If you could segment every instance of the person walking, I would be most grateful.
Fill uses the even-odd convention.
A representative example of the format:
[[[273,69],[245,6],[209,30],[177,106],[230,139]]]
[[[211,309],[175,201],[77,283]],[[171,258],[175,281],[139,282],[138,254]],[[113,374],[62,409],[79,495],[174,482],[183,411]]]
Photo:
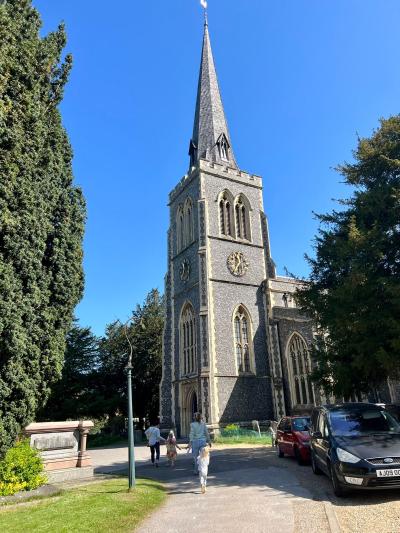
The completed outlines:
[[[204,446],[200,450],[199,455],[197,459],[201,489],[203,495],[206,491],[207,483],[208,469],[210,461],[210,457],[209,448]]]
[[[166,441],[160,434],[159,421],[158,421],[153,424],[151,424],[149,428],[144,432],[148,440],[148,444],[150,448],[151,454],[151,463],[157,467],[159,466],[160,452],[160,441]]]
[[[167,457],[170,466],[173,467],[175,466],[175,462],[177,457],[177,449],[181,450],[181,448],[177,443],[175,435],[173,431],[174,430],[171,430],[166,440]]]
[[[211,448],[211,441],[209,433],[207,427],[202,418],[202,414],[198,412],[194,415],[195,420],[190,424],[189,447],[191,449],[194,463],[194,474],[198,475],[198,467],[197,458],[198,458],[200,449],[206,446],[208,444]]]

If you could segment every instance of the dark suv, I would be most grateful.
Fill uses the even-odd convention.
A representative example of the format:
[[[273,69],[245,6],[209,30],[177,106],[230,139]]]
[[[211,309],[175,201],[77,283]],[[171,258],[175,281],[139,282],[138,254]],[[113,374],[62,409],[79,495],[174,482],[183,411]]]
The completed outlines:
[[[312,413],[310,429],[311,441],[311,461],[313,472],[317,474],[325,473],[331,479],[334,492],[337,496],[343,496],[351,489],[371,489],[400,488],[400,425],[390,413],[382,407],[374,404],[362,403],[347,403],[335,405],[328,405],[315,408]]]
[[[376,404],[383,407],[399,422],[400,422],[400,405],[394,404]]]

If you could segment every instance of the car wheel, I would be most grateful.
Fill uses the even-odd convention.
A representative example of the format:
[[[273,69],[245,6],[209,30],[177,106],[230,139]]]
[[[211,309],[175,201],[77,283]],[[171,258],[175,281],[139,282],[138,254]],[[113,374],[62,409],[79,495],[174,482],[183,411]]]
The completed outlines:
[[[279,458],[283,458],[284,457],[284,453],[281,450],[278,442],[276,442],[276,448],[277,454]]]
[[[298,448],[296,446],[294,450],[296,461],[297,459],[297,463],[302,466],[303,464],[304,466],[304,461]]]
[[[330,475],[334,494],[338,497],[346,497],[348,493],[348,492],[340,483],[338,479],[334,469],[330,465],[329,467]]]
[[[311,462],[312,470],[315,475],[320,475],[323,473],[321,469],[317,466],[315,456],[315,454],[312,450],[311,453]]]

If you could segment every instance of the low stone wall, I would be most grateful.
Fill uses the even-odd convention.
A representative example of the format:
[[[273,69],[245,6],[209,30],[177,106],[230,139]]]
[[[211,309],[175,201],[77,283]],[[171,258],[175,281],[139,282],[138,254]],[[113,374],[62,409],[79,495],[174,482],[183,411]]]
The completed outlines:
[[[87,451],[87,437],[90,430],[93,426],[93,421],[66,421],[64,422],[52,422],[34,423],[30,424],[25,428],[24,433],[30,440],[31,447],[37,449],[42,457],[46,473],[51,482],[61,481],[93,476],[93,469],[90,456]]]

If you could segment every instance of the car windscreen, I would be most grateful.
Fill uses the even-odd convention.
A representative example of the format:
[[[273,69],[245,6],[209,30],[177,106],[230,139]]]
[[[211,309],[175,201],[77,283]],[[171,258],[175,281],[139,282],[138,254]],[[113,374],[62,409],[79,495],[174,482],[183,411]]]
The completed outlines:
[[[342,410],[336,410],[331,412],[329,417],[332,434],[336,436],[353,436],[370,434],[389,433],[400,433],[400,425],[387,411],[380,409],[358,409],[352,410],[344,409]]]
[[[294,431],[307,431],[309,430],[310,422],[310,418],[306,417],[302,418],[294,418],[292,421],[292,427]]]
[[[386,406],[386,410],[389,412],[392,417],[396,419],[397,422],[400,422],[400,406],[395,406],[394,404],[393,406],[389,405],[391,406]]]

